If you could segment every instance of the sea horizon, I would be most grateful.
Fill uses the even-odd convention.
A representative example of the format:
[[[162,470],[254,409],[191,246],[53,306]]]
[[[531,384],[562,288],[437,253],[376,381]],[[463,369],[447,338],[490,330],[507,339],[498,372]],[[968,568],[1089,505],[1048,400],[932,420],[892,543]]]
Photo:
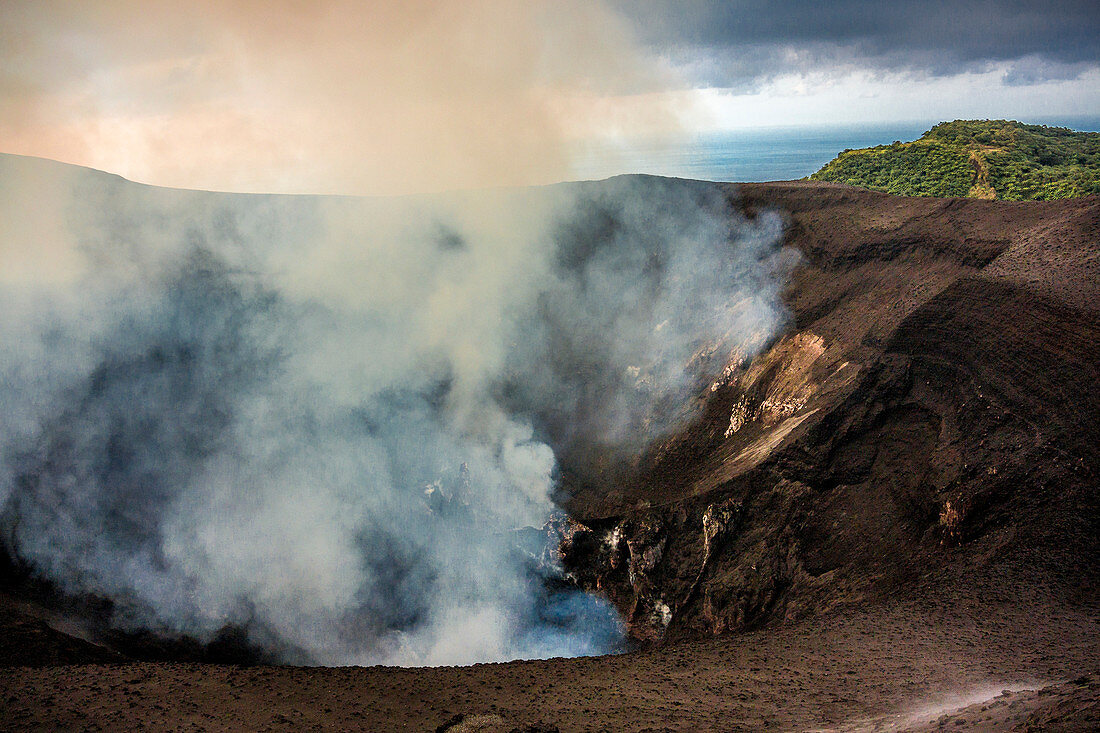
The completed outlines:
[[[600,179],[622,174],[646,174],[714,181],[753,182],[799,180],[815,172],[843,151],[914,140],[943,119],[900,122],[785,126],[740,129],[706,133],[675,141],[635,142],[631,144],[592,146],[577,164],[574,174],[578,180]],[[1026,124],[1040,124],[1089,132],[1100,132],[1100,116],[1067,116],[1058,118],[1018,120]]]

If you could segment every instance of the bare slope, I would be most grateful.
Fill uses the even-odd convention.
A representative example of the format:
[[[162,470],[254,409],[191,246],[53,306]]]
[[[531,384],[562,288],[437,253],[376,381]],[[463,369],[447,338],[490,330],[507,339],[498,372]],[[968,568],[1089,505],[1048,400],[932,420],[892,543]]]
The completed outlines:
[[[576,491],[570,508],[585,527],[575,527],[566,553],[582,582],[614,597],[640,639],[682,638],[799,618],[850,603],[888,598],[939,572],[990,572],[1003,566],[1070,594],[1095,585],[1098,535],[1096,483],[1100,438],[1100,319],[1097,312],[1099,200],[1018,204],[891,197],[828,184],[800,183],[743,186],[746,207],[779,206],[790,215],[789,240],[806,255],[788,294],[794,325],[770,351],[711,387],[703,420],[651,454],[626,484],[613,487],[586,486]]]

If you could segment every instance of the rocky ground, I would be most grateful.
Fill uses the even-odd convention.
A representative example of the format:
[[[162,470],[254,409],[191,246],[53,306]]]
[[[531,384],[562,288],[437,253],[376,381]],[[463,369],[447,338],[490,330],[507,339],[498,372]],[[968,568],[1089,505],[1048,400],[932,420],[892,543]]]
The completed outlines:
[[[1097,594],[1100,435],[1100,199],[1024,203],[899,198],[823,183],[748,184],[728,191],[747,212],[778,208],[789,218],[788,239],[804,256],[786,295],[793,317],[785,336],[758,358],[732,367],[700,395],[697,421],[635,462],[566,485],[563,556],[578,585],[603,592],[620,607],[637,649],[621,656],[431,669],[322,669],[136,661],[86,641],[64,616],[12,589],[0,604],[0,729],[229,729],[498,730],[527,729],[594,730],[1094,730],[1100,727],[1100,598]]]
[[[613,657],[522,662],[436,669],[251,667],[168,663],[104,663],[0,668],[0,729],[177,730],[433,730],[462,714],[466,730],[512,731],[541,723],[565,731],[769,730],[932,730],[979,724],[990,730],[1095,730],[1100,723],[1097,616],[1095,609],[1067,607],[1054,611],[1041,593],[1023,591],[1019,581],[1004,577],[1004,588],[974,587],[970,593],[928,587],[919,599],[840,611],[812,619],[744,633],[668,645]]]

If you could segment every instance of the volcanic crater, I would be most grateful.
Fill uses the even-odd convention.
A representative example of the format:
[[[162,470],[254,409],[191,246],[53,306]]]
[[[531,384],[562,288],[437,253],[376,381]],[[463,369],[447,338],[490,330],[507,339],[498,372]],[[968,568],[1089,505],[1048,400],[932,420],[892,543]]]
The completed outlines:
[[[963,725],[978,730],[1093,730],[1100,726],[1100,599],[1097,595],[1100,435],[1100,199],[1024,202],[896,197],[818,181],[716,186],[749,219],[775,211],[785,220],[785,242],[801,254],[782,296],[792,316],[786,330],[757,356],[734,361],[695,397],[694,416],[686,426],[636,455],[563,465],[559,517],[551,528],[569,584],[610,599],[624,620],[631,651],[611,656],[433,668],[276,666],[232,634],[207,646],[140,636],[89,634],[80,621],[103,612],[98,598],[62,598],[8,556],[0,605],[0,729],[501,730],[929,730]]]

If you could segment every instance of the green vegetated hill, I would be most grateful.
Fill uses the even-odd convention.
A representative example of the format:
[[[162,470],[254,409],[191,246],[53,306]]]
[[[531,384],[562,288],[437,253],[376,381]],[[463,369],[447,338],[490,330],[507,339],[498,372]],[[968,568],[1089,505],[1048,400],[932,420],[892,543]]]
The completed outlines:
[[[1012,200],[1044,200],[1077,197],[1100,193],[1100,134],[1003,120],[956,120],[935,125],[917,140],[843,152],[809,178],[815,180],[839,182],[900,195],[948,197],[967,197]]]

